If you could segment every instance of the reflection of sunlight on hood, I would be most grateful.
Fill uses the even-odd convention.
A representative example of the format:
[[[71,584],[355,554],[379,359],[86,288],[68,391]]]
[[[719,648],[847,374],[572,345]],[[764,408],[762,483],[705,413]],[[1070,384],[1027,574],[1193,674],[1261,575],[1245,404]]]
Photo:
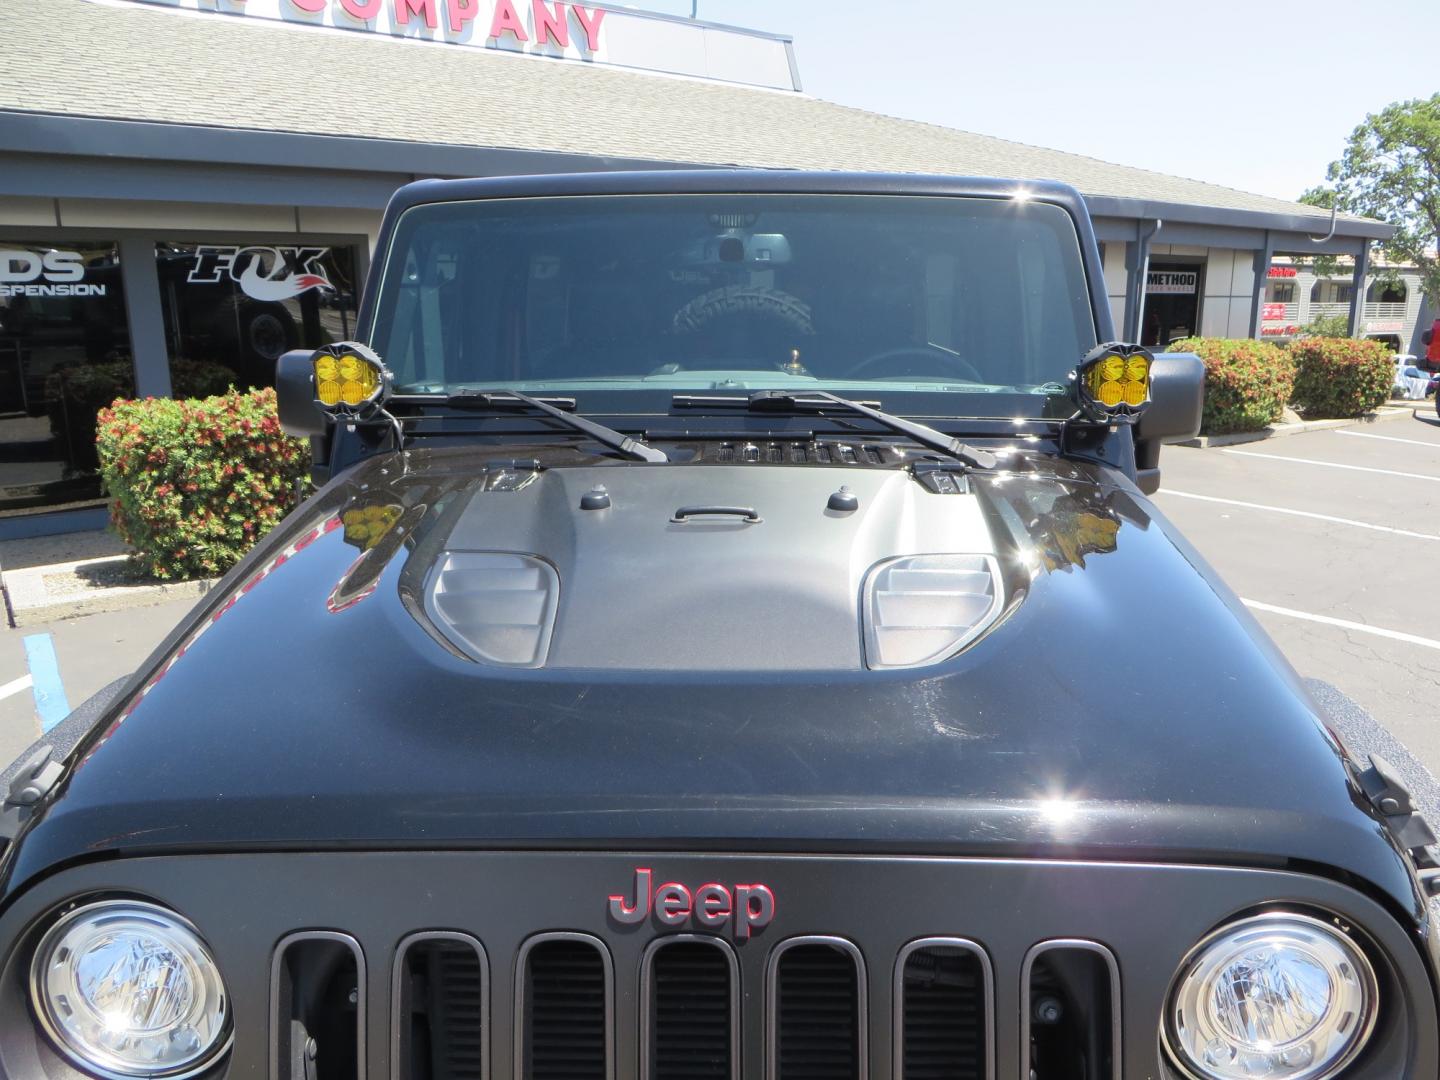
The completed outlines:
[[[1060,826],[1072,823],[1078,814],[1079,809],[1077,801],[1063,797],[1050,797],[1039,801],[1037,805],[1040,814],[1045,821],[1051,825]]]

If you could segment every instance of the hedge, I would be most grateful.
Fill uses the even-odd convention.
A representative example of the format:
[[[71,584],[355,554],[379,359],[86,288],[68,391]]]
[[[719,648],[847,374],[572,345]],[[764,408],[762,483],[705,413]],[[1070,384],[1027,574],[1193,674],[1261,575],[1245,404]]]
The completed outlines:
[[[1296,376],[1291,401],[1296,410],[1309,419],[1355,417],[1372,410],[1386,401],[1390,394],[1395,372],[1389,349],[1380,341],[1343,338],[1303,338],[1291,343],[1290,352],[1296,366]]]
[[[160,580],[215,576],[232,567],[293,505],[297,482],[308,473],[308,444],[281,433],[273,389],[248,392],[231,392],[200,400],[156,399],[117,401],[99,413],[97,444],[102,480],[111,499],[111,526],[134,550],[133,558],[141,570]]]
[[[1200,356],[1205,366],[1205,395],[1201,430],[1205,435],[1258,430],[1280,419],[1294,383],[1294,365],[1286,351],[1271,343],[1248,339],[1188,338],[1171,343],[1168,352],[1192,352]]]

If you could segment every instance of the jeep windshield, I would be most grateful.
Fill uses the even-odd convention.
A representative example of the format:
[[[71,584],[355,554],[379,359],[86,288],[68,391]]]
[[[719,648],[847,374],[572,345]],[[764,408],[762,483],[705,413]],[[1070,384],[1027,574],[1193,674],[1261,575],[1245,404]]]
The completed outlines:
[[[406,210],[397,225],[372,319],[371,341],[391,368],[398,395],[451,395],[476,387],[577,395],[581,410],[666,412],[676,393],[819,390],[883,401],[889,411],[945,417],[1049,417],[1069,415],[1065,377],[1097,339],[1076,227],[1064,208],[1038,201],[969,197],[780,194],[597,196],[480,200],[422,205]]]

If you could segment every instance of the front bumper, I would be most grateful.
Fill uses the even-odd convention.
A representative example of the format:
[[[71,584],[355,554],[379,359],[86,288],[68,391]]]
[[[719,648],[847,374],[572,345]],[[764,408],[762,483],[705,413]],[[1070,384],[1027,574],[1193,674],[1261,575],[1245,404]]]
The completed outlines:
[[[1327,879],[1282,871],[1183,865],[921,858],[506,852],[415,852],[215,855],[134,858],[81,865],[47,877],[18,897],[0,920],[0,945],[9,957],[0,986],[0,1073],[7,1077],[75,1077],[34,1028],[25,993],[30,951],[58,908],[70,901],[105,896],[139,896],[171,907],[194,922],[210,944],[234,1001],[235,1043],[214,1076],[288,1078],[277,992],[277,946],[305,940],[353,943],[359,982],[355,999],[359,1047],[354,1078],[415,1077],[397,1048],[402,980],[395,976],[397,950],[421,931],[451,931],[479,944],[484,969],[482,1078],[526,1077],[525,957],[539,934],[568,935],[593,944],[604,957],[605,1076],[627,1078],[649,1074],[656,980],[648,978],[648,948],[665,934],[698,933],[724,939],[733,974],[734,1077],[776,1076],[775,959],[795,937],[817,936],[854,946],[861,1077],[898,1077],[897,1036],[904,1022],[896,964],[917,939],[962,939],[983,955],[985,1014],[978,1021],[986,1077],[1021,1080],[1029,1075],[1027,960],[1037,943],[1063,939],[1092,944],[1115,961],[1116,1077],[1173,1077],[1157,1036],[1169,983],[1186,952],[1212,928],[1244,912],[1285,906],[1334,915],[1364,931],[1381,984],[1381,1014],[1377,1033],[1346,1078],[1435,1077],[1439,1058],[1432,978],[1411,934],[1369,896]],[[713,925],[676,917],[617,920],[610,896],[632,901],[637,868],[650,869],[652,886],[681,882],[694,898],[703,884],[768,888],[775,905],[768,917],[757,899],[748,935],[715,899]]]

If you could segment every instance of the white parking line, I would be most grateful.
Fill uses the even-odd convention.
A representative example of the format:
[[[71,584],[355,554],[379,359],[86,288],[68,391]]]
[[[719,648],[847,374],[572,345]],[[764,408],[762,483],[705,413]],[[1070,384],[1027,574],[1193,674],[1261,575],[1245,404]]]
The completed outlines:
[[[1429,442],[1422,440],[1410,439],[1342,429],[1337,431],[1337,434],[1354,437],[1362,437],[1380,440],[1428,447],[1440,451],[1440,443]]]
[[[1161,490],[1159,494],[1204,501],[1307,518],[1373,530],[1401,536],[1440,542],[1440,535],[1413,531],[1340,517],[1289,508],[1197,494],[1167,488]]]
[[[1241,602],[1248,608],[1313,622],[1329,625],[1434,649],[1440,650],[1440,641],[1332,617],[1285,608],[1248,599],[1241,598]]]
[[[31,688],[33,684],[33,677],[29,674],[0,685],[0,700],[6,699]]]
[[[1221,449],[1221,453],[1264,459],[1322,466],[1334,468],[1400,477],[1440,482],[1440,475],[1430,475],[1323,461],[1231,449]]]

